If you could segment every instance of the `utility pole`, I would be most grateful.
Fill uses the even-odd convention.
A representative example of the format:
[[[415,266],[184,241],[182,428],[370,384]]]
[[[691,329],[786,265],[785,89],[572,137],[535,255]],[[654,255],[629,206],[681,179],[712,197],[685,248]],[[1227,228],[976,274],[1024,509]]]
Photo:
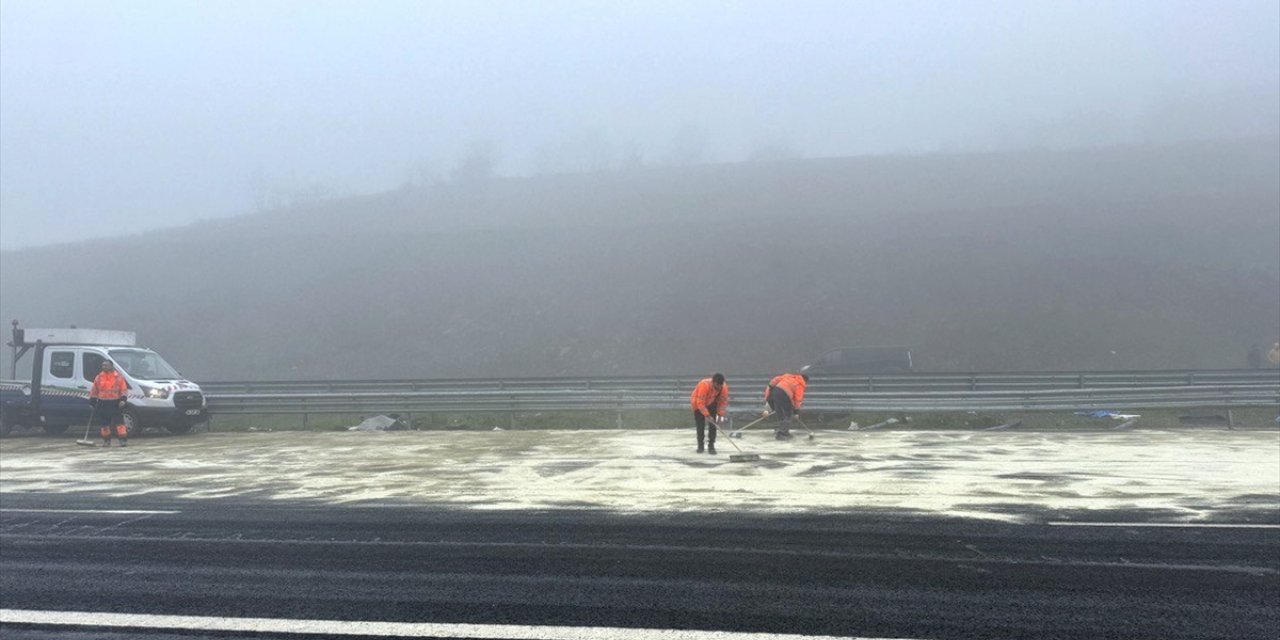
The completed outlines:
[[[9,344],[11,347],[11,372],[10,379],[17,379],[16,373],[19,345],[18,334],[19,321],[15,319],[11,323],[11,340]]]

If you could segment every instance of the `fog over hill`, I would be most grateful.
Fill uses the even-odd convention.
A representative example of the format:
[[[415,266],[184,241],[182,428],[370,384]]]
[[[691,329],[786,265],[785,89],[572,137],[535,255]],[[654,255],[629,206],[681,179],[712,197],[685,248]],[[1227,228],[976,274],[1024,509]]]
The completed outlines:
[[[504,376],[767,372],[800,366],[830,347],[895,344],[911,347],[921,370],[1239,367],[1252,343],[1264,346],[1280,336],[1280,139],[1264,138],[1148,146],[992,154],[844,158],[676,167],[640,167],[612,172],[517,178],[476,178],[215,221],[127,237],[0,252],[0,317],[33,326],[69,325],[131,329],[194,379]]]

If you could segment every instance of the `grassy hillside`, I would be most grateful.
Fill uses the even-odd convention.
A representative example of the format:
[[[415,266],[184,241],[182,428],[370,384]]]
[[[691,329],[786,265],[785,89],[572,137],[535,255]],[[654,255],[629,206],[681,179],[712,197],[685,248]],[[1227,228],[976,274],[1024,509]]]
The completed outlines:
[[[1081,369],[1243,366],[1248,348],[1280,337],[1280,140],[1268,139],[1066,152],[840,159],[674,168],[454,184],[330,202],[315,207],[239,217],[123,238],[0,253],[0,317],[36,326],[70,324],[131,329],[197,379],[403,377],[769,371],[798,366],[829,347],[880,344],[909,345],[922,369]]]

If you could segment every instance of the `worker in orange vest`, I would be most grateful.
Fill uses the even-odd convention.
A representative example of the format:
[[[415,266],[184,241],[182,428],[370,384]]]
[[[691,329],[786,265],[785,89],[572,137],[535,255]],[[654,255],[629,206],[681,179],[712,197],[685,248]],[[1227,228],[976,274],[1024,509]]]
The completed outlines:
[[[798,416],[803,403],[803,399],[809,378],[807,374],[784,373],[771,379],[765,390],[765,398],[767,407],[763,415],[768,415],[771,410],[778,419],[778,425],[775,429],[775,438],[781,440],[793,438],[790,432],[790,421],[793,416]]]
[[[104,360],[90,390],[90,403],[99,419],[100,431],[104,447],[109,447],[113,428],[120,447],[127,447],[128,432],[122,418],[122,413],[127,401],[128,386],[123,376],[116,370],[112,361]]]
[[[715,443],[717,431],[717,425],[723,423],[729,400],[729,387],[723,374],[717,372],[711,377],[700,380],[694,388],[690,400],[694,416],[697,439],[697,453],[704,453],[704,431],[709,420],[709,430],[705,430],[706,452],[710,454],[716,454]]]

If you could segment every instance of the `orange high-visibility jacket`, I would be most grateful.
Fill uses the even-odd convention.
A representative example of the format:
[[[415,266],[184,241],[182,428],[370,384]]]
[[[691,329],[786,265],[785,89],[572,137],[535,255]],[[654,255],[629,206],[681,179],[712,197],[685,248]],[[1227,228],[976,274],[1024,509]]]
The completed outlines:
[[[792,402],[793,407],[798,410],[801,408],[807,383],[800,374],[786,373],[775,377],[771,380],[765,390],[765,400],[768,398],[769,387],[777,387],[783,391],[788,395]]]
[[[776,386],[782,379],[785,374],[781,374],[776,376],[769,381],[764,391],[764,397],[766,402],[768,401],[769,393],[770,388]]]
[[[729,400],[729,386],[726,381],[717,392],[711,378],[705,378],[698,382],[691,395],[691,409],[709,417],[707,408],[709,404],[715,403],[717,408],[717,415],[724,416],[726,412]]]
[[[114,370],[109,372],[99,372],[95,378],[90,393],[90,398],[97,398],[105,400],[117,400],[127,396],[127,383],[119,372]]]

